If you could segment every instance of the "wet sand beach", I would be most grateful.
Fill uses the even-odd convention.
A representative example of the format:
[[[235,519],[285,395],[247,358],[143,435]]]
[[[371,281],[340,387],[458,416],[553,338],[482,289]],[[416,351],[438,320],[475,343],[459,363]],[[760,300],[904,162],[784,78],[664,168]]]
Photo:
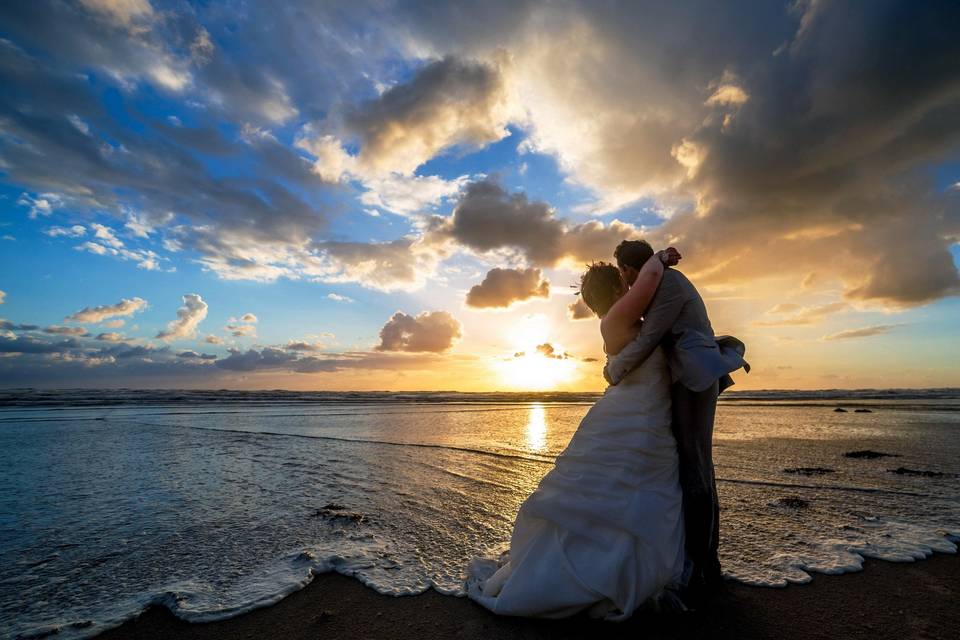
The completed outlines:
[[[418,596],[398,597],[384,596],[347,577],[335,574],[321,574],[307,587],[276,604],[226,621],[203,624],[183,623],[163,607],[151,607],[136,619],[98,636],[100,640],[150,640],[154,639],[209,640],[224,638],[325,638],[409,639],[432,638],[485,639],[594,638],[774,638],[802,640],[848,638],[904,640],[908,638],[949,639],[960,636],[960,555],[937,554],[926,560],[906,564],[867,560],[862,572],[839,575],[816,575],[811,583],[778,589],[747,586],[730,581],[704,611],[680,614],[639,613],[625,623],[608,623],[580,617],[557,621],[504,618],[492,614],[467,599],[440,595],[432,590]]]

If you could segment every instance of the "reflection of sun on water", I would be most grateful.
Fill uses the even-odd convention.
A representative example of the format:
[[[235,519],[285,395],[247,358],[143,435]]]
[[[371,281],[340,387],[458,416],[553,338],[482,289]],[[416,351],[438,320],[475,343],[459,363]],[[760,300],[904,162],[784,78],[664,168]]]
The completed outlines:
[[[531,407],[526,432],[527,445],[535,451],[542,451],[546,445],[546,430],[545,413],[543,405],[539,403],[534,403]]]

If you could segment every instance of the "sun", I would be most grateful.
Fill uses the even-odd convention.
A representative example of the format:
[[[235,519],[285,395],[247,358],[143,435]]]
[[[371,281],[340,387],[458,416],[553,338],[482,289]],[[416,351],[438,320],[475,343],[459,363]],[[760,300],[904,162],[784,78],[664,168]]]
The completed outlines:
[[[549,357],[537,352],[531,353],[527,352],[508,359],[497,361],[496,366],[497,372],[502,382],[510,388],[521,390],[548,390],[556,388],[560,384],[572,380],[577,368],[575,360]]]
[[[562,347],[551,340],[551,324],[545,314],[527,314],[510,324],[509,331],[504,336],[513,348],[513,355],[495,360],[494,369],[502,384],[512,390],[552,390],[564,383],[572,381],[577,376],[578,366],[577,359],[568,355]]]

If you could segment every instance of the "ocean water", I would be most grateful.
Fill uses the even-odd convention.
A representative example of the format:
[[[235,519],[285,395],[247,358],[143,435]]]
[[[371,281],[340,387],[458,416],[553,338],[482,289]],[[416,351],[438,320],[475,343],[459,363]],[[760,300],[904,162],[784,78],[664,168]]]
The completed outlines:
[[[504,549],[517,509],[562,450],[596,396],[588,394],[341,394],[269,392],[20,391],[0,392],[0,637],[36,636],[87,637],[130,618],[152,603],[162,604],[187,621],[216,620],[269,604],[306,585],[318,573],[337,570],[385,594],[407,595],[430,589],[461,596],[465,568],[472,556]],[[960,536],[960,390],[723,394],[715,428],[715,457],[722,508],[721,557],[727,578],[751,584],[775,586],[811,580],[811,574],[855,571],[867,557],[910,562],[937,552],[955,553]],[[843,454],[868,450],[890,457],[848,457]]]

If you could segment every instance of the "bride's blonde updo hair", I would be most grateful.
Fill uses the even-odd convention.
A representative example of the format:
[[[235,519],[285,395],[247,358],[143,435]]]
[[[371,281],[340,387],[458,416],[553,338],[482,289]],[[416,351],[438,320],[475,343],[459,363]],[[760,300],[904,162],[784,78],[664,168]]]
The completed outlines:
[[[587,271],[581,276],[580,293],[584,302],[597,316],[602,318],[622,295],[625,289],[624,283],[617,267],[609,263],[603,262],[596,262],[589,265]]]

